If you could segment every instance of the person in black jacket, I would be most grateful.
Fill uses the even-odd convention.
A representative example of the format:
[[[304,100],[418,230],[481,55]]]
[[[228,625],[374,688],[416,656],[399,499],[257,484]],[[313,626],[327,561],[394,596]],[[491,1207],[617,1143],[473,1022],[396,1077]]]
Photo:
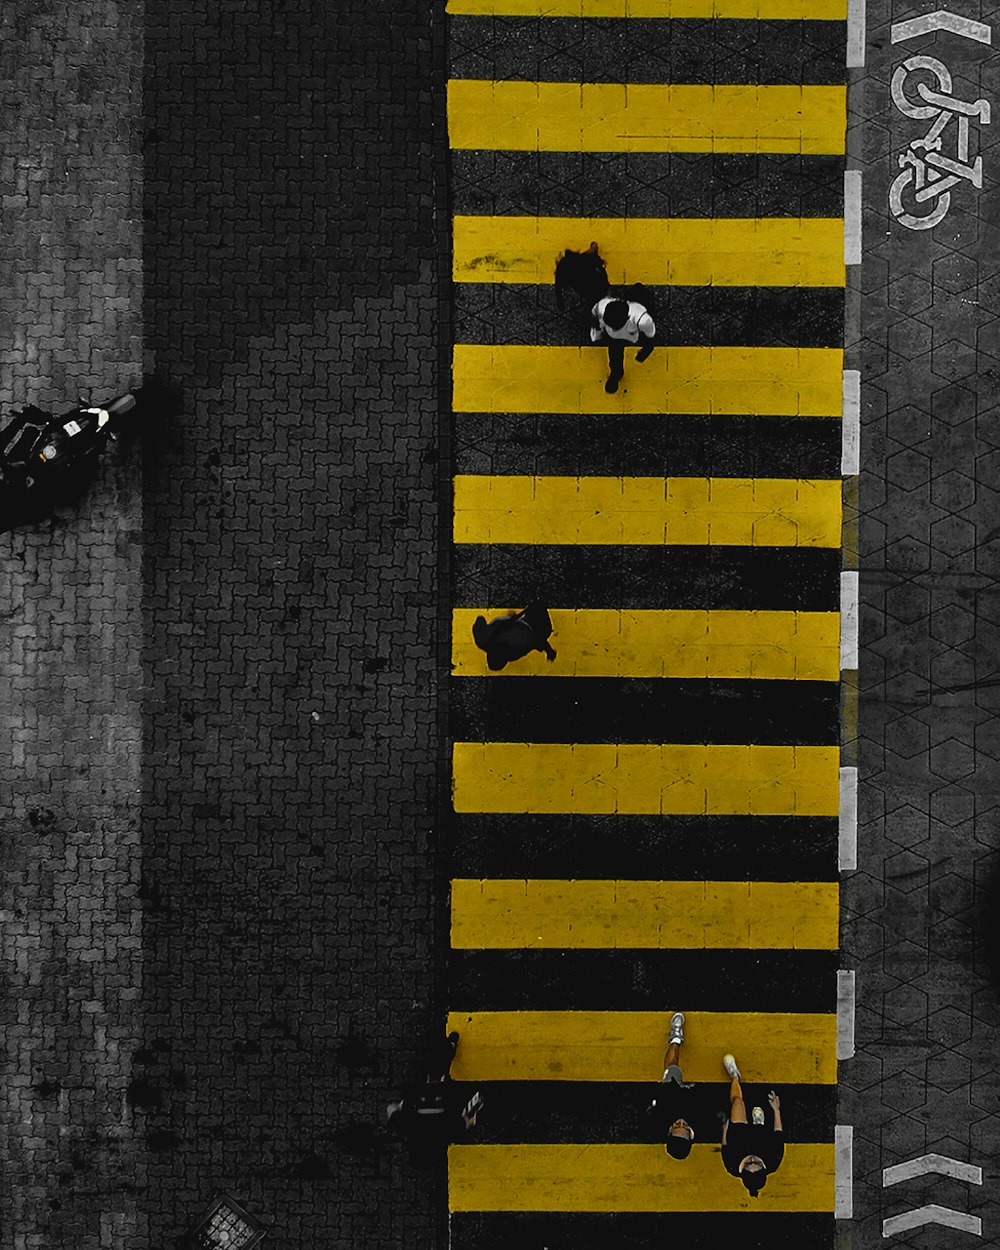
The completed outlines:
[[[731,1079],[730,1098],[730,1115],[723,1128],[722,1137],[722,1158],[728,1172],[738,1177],[751,1195],[756,1198],[766,1183],[768,1176],[778,1169],[783,1159],[784,1139],[779,1096],[772,1090],[767,1096],[773,1115],[773,1128],[766,1127],[763,1109],[756,1106],[753,1110],[753,1122],[748,1124],[741,1084],[741,1077],[734,1055],[728,1054],[723,1057],[723,1066]]]
[[[667,1051],[664,1060],[664,1070],[658,1091],[648,1110],[669,1155],[681,1161],[689,1156],[696,1132],[687,1118],[691,1116],[690,1097],[683,1092],[691,1088],[691,1083],[685,1082],[679,1065],[680,1049],[684,1042],[684,1013],[676,1012],[671,1017]]]

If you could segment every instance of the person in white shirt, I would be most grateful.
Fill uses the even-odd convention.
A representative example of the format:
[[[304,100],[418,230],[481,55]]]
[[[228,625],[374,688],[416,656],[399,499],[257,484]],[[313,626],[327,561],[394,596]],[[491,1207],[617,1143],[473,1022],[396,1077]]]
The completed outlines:
[[[610,375],[605,386],[606,393],[612,394],[616,392],[624,370],[624,353],[626,344],[637,344],[641,338],[646,340],[636,357],[637,362],[642,362],[652,353],[655,324],[646,306],[639,302],[608,297],[599,301],[593,306],[592,314],[597,324],[590,331],[592,342],[607,344],[610,367]]]

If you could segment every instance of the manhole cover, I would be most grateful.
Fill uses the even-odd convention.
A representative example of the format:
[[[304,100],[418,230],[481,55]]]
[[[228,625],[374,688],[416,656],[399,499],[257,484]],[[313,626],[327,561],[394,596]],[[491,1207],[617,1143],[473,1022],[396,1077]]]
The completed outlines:
[[[189,1235],[189,1244],[197,1250],[246,1250],[257,1245],[263,1238],[267,1230],[265,1226],[229,1197],[222,1197],[213,1203]]]

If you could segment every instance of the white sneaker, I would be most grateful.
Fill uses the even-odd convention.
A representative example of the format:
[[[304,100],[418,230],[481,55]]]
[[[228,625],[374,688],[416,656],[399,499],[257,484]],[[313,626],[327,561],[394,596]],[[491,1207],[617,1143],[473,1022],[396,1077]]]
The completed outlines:
[[[763,1125],[765,1122],[765,1118],[764,1113],[761,1107],[754,1107],[752,1110],[752,1123],[756,1125]]]
[[[736,1062],[735,1057],[730,1053],[723,1055],[723,1065],[725,1070],[731,1078],[738,1080],[742,1078]]]
[[[676,1043],[681,1044],[684,1042],[684,1028],[685,1018],[684,1014],[680,1012],[676,1012],[671,1016],[668,1044]]]

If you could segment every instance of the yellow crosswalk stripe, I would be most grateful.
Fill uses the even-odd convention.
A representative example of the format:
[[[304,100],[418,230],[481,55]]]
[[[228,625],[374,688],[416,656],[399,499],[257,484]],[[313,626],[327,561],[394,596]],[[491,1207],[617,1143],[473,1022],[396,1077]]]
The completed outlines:
[[[554,630],[551,641],[559,653],[557,663],[549,663],[541,652],[534,652],[498,673],[488,670],[485,654],[473,643],[472,624],[480,614],[490,620],[516,611],[508,607],[454,609],[452,615],[452,676],[489,676],[498,680],[518,676],[572,677],[773,679],[838,681],[840,677],[839,614],[835,612],[692,610],[551,609]]]
[[[591,84],[452,79],[448,85],[448,127],[452,149],[588,152],[678,152],[844,154],[846,127],[846,88],[841,85],[662,85],[606,83]]]
[[[537,477],[461,475],[454,478],[454,539],[455,543],[548,544],[633,544],[839,547],[841,539],[841,480],[698,478]]]
[[[603,391],[609,367],[605,348],[459,344],[453,347],[453,408],[456,413],[474,412],[615,414],[619,413],[838,416],[842,415],[843,351],[836,348],[660,347],[644,362],[636,363],[633,351],[626,349],[624,378],[616,395]]]
[[[836,816],[839,803],[839,748],[822,746],[669,744],[456,742],[453,747],[453,801],[456,812],[510,813],[776,815]]]
[[[719,18],[762,20],[845,20],[847,15],[846,0],[448,0],[446,13],[454,15],[626,18],[698,19]]]
[[[752,1198],[738,1179],[726,1172],[715,1145],[696,1142],[682,1167],[669,1157],[662,1145],[595,1145],[591,1144],[451,1146],[448,1152],[448,1186],[450,1211],[705,1212],[833,1212],[834,1206],[835,1164],[833,1144],[786,1144],[783,1163],[757,1199]]]
[[[832,949],[838,949],[839,889],[835,882],[781,882],[455,879],[451,884],[451,945],[457,949]]]
[[[564,249],[585,250],[597,240],[613,285],[641,281],[655,285],[674,285],[843,287],[845,283],[843,220],[827,218],[554,218],[486,216],[457,216],[453,218],[453,278],[455,282],[552,284],[555,262]]]
[[[670,1013],[684,1004],[666,1003],[663,1011],[451,1011],[446,1028],[461,1032],[461,1042],[451,1072],[455,1080],[476,1081],[656,1082],[662,1075]],[[682,1063],[685,1079],[699,1083],[728,1081],[721,1064],[722,1054],[736,1053],[745,1079],[775,1084],[833,1085],[837,1079],[836,1040],[837,1022],[835,1013],[754,1013],[686,1011],[686,1035]]]

